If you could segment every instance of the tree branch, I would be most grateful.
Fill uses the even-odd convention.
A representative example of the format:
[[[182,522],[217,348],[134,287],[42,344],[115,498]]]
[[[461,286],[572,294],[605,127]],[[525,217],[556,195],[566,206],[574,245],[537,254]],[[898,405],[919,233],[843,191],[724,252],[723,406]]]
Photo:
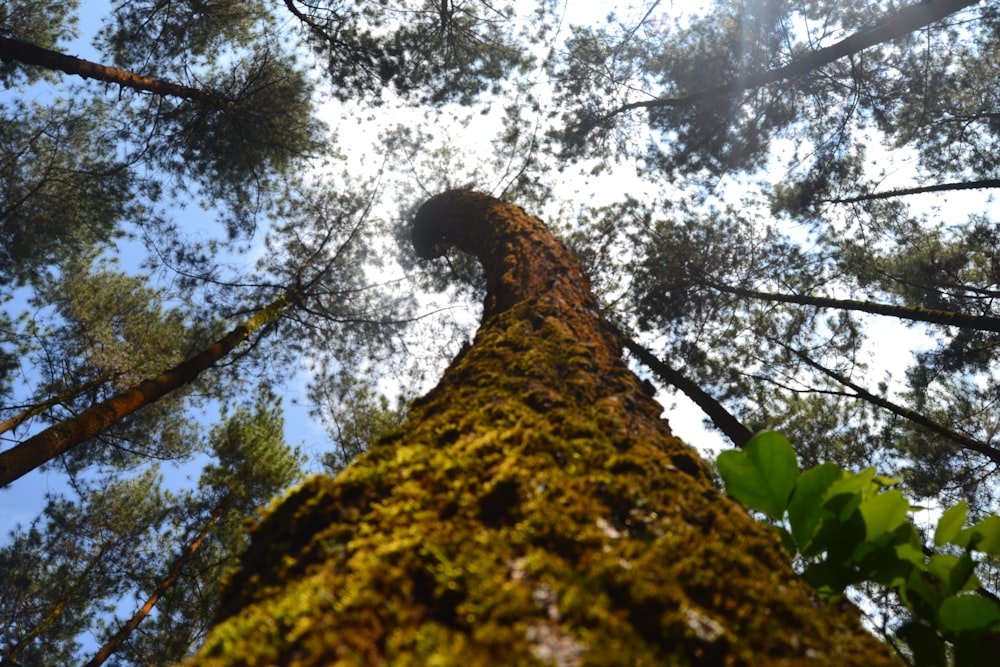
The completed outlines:
[[[719,291],[744,297],[768,301],[863,312],[922,322],[1000,333],[1000,318],[987,316],[979,316],[956,312],[880,303],[875,302],[802,295],[783,294],[758,291],[726,285],[708,280],[706,286]]]
[[[896,39],[916,30],[923,28],[967,7],[977,4],[981,0],[933,0],[905,7],[885,17],[875,26],[855,33],[835,44],[800,56],[783,66],[762,72],[753,73],[734,81],[678,97],[655,99],[624,104],[611,111],[597,122],[594,126],[603,124],[614,117],[628,111],[642,108],[649,109],[690,105],[712,98],[725,96],[801,76],[811,71],[880,43]]]
[[[890,190],[843,198],[837,198],[821,200],[823,203],[848,204],[887,199],[911,195],[938,192],[1000,188],[1000,179],[983,179],[975,181],[947,183]]]
[[[27,65],[37,66],[103,82],[115,84],[138,91],[150,92],[162,96],[171,96],[205,103],[219,108],[232,109],[234,105],[223,96],[217,93],[206,91],[141,75],[114,67],[99,64],[8,37],[0,36],[0,60],[7,62],[15,61]]]
[[[154,403],[171,392],[192,382],[202,373],[227,355],[255,331],[276,321],[295,299],[286,293],[194,356],[156,376],[144,380],[137,385],[87,409],[75,416],[48,428],[0,454],[0,489],[50,460],[102,432],[117,422],[140,409]]]
[[[717,428],[724,434],[738,447],[742,448],[752,438],[752,433],[731,413],[719,402],[691,380],[662,361],[646,348],[627,336],[619,332],[625,347],[665,382],[678,389],[699,406]]]
[[[809,366],[856,392],[857,398],[865,400],[894,414],[926,428],[959,444],[963,447],[981,454],[996,464],[1000,464],[1000,451],[917,412],[894,403],[882,397],[875,395],[833,370],[825,367],[812,359],[802,351],[775,340],[771,340],[790,352]]]

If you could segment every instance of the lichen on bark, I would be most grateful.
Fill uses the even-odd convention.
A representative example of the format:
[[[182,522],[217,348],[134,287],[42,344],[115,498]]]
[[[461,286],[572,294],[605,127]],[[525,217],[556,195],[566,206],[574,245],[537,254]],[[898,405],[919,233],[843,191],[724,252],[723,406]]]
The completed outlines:
[[[888,648],[863,629],[850,604],[823,605],[795,575],[771,531],[713,488],[706,468],[693,450],[672,435],[660,409],[621,360],[619,343],[599,317],[586,277],[570,253],[537,220],[515,207],[477,192],[451,191],[430,199],[418,212],[413,233],[415,249],[425,258],[440,255],[450,244],[477,255],[484,264],[489,292],[474,345],[454,360],[437,387],[413,405],[406,425],[379,441],[335,478],[314,477],[277,504],[256,528],[241,567],[228,581],[220,621],[191,664],[204,665],[688,665],[897,665]]]

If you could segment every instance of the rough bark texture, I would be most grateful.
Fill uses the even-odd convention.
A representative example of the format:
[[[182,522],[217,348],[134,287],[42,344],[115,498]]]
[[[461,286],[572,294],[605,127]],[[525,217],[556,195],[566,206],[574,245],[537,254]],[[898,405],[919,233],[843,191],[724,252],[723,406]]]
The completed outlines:
[[[823,606],[793,574],[772,533],[712,488],[705,466],[690,448],[672,435],[656,404],[620,359],[618,342],[601,322],[580,266],[538,221],[517,208],[476,193],[457,190],[433,198],[418,211],[413,240],[421,256],[436,257],[451,243],[481,257],[489,287],[484,319],[474,344],[454,361],[437,387],[413,405],[409,420],[335,478],[314,477],[275,506],[257,528],[240,570],[229,579],[219,623],[192,664],[201,665],[743,665],[896,665],[887,648],[862,629],[851,605]]]

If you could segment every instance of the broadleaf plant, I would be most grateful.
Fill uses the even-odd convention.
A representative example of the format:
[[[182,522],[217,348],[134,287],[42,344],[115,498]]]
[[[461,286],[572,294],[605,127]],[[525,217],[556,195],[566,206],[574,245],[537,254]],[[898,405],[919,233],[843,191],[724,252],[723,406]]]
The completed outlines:
[[[798,474],[798,466],[795,451],[785,437],[775,432],[764,432],[753,438],[743,450],[732,450],[721,453],[717,461],[720,472],[727,483],[727,491],[742,503],[775,519],[780,519],[785,511]]]
[[[803,563],[803,576],[825,601],[834,598],[851,585],[872,583],[894,590],[915,618],[902,625],[895,635],[905,643],[915,665],[933,666],[994,664],[995,656],[986,647],[1000,640],[1000,605],[994,595],[982,589],[976,573],[977,555],[1000,556],[1000,516],[991,516],[967,528],[968,505],[963,501],[943,512],[934,534],[934,545],[943,551],[936,553],[924,548],[920,533],[908,516],[915,508],[894,485],[899,480],[877,475],[873,467],[856,473],[827,462],[800,473],[796,451],[784,436],[770,431],[756,434],[741,451],[722,452],[716,461],[728,494],[748,508],[762,513],[774,521],[786,551]]]

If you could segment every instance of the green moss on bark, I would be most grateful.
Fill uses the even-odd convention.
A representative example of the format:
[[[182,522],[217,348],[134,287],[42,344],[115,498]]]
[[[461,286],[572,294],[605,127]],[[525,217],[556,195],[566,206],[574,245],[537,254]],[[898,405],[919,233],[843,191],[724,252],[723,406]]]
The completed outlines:
[[[466,193],[478,211],[517,222],[518,236],[542,235],[528,244],[543,244],[549,288],[524,294],[497,293],[525,286],[516,261],[493,263],[505,267],[491,288],[493,303],[511,303],[488,314],[471,349],[453,363],[437,388],[415,404],[405,427],[385,437],[335,479],[316,476],[276,506],[256,529],[241,570],[229,580],[221,621],[192,664],[205,665],[530,665],[896,665],[887,648],[862,629],[851,605],[823,606],[791,570],[771,532],[713,489],[697,454],[671,434],[654,403],[619,358],[613,339],[597,319],[580,269],[536,221],[514,207]],[[489,244],[511,247],[502,234]]]

